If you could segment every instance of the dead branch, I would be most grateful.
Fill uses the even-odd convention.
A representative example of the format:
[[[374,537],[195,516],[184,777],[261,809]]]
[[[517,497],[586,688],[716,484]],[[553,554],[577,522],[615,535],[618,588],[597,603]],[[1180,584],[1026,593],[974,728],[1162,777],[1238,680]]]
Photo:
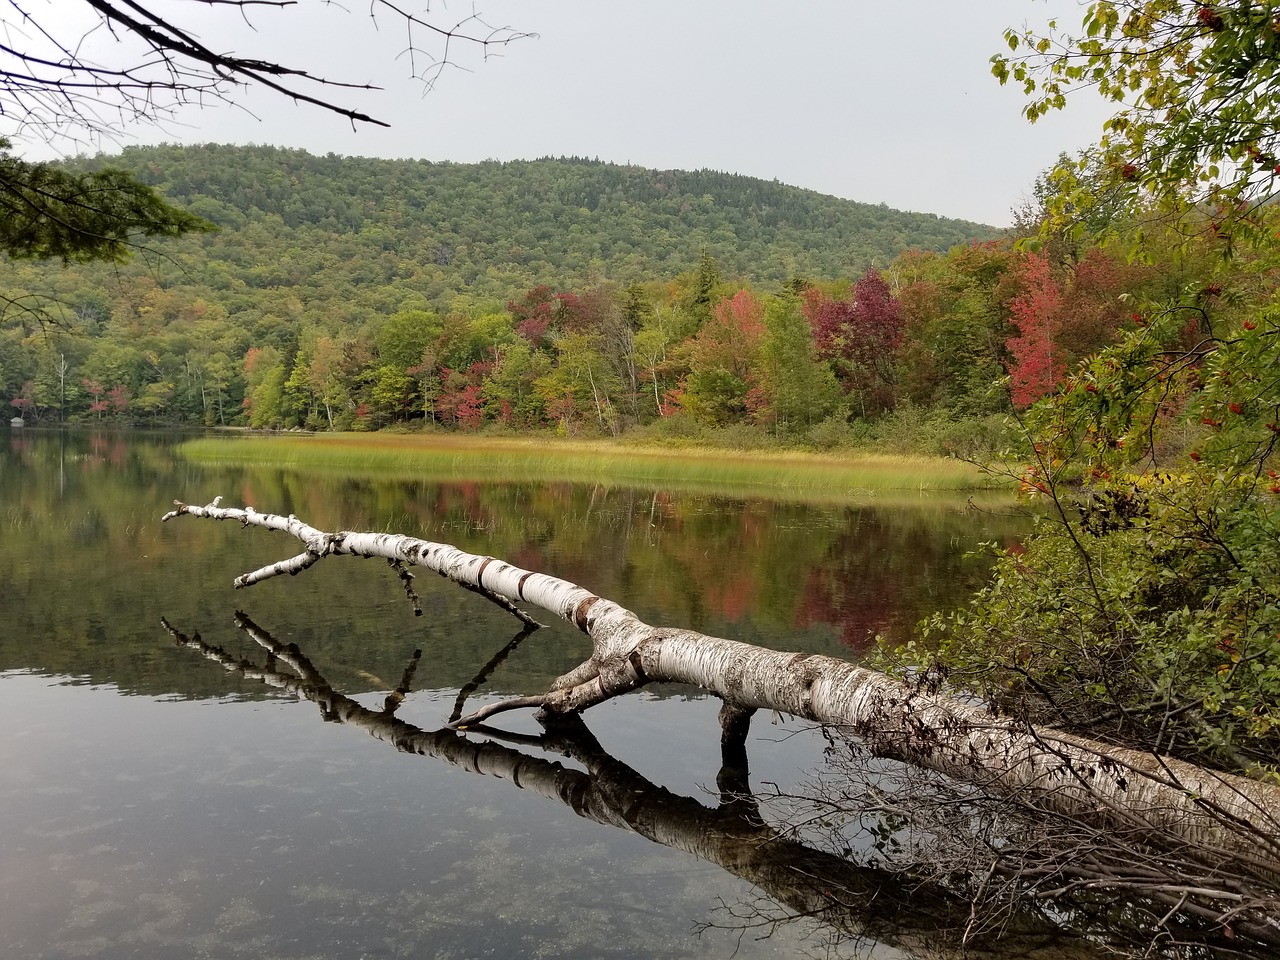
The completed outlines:
[[[1103,955],[1094,945],[1059,930],[1035,909],[1018,910],[1000,932],[999,944],[965,943],[969,905],[944,887],[858,863],[800,842],[765,824],[754,804],[742,804],[738,797],[715,808],[664,789],[609,754],[577,716],[552,716],[542,737],[494,732],[502,738],[566,757],[583,767],[581,771],[489,741],[473,741],[449,728],[429,732],[396,717],[393,709],[373,710],[334,690],[311,661],[293,644],[283,644],[239,612],[234,620],[272,659],[288,666],[288,671],[239,659],[196,635],[189,637],[161,620],[174,642],[201,655],[233,673],[316,703],[324,720],[352,725],[404,752],[441,759],[466,771],[507,780],[521,789],[567,805],[580,817],[636,834],[716,865],[754,885],[779,906],[772,924],[808,918],[830,929],[838,939],[860,941],[869,938],[895,946],[917,960],[960,960],[965,957],[1002,956],[1051,960],[1096,960]],[[746,770],[737,771],[746,790]]]
[[[338,79],[272,58],[247,56],[217,49],[203,42],[197,32],[155,6],[134,0],[83,0],[91,15],[77,27],[16,0],[0,0],[0,116],[8,116],[47,139],[113,136],[130,122],[168,120],[184,105],[233,104],[239,91],[254,85],[341,117],[353,124],[389,125],[385,122],[335,98],[338,93],[377,90],[373,84]],[[476,12],[454,21],[416,13],[390,0],[371,0],[368,13],[375,30],[380,18],[396,21],[404,31],[401,51],[407,59],[409,75],[430,91],[447,67],[459,65],[460,48],[470,48],[483,61],[513,42],[536,35],[488,23]],[[209,7],[227,7],[242,21],[256,28],[248,13],[257,7],[255,19],[267,19],[273,11],[295,19],[306,14],[290,0],[204,0]],[[110,45],[114,58],[110,63],[95,59],[94,52]],[[346,13],[339,5],[329,4],[337,14]]]
[[[544,696],[506,701],[455,722],[465,727],[504,710],[535,706],[546,714],[572,714],[654,681],[699,686],[740,710],[765,708],[845,729],[862,739],[873,755],[897,758],[998,793],[1033,798],[1045,808],[1199,846],[1228,860],[1263,861],[1280,874],[1280,787],[1172,760],[998,717],[982,706],[931,693],[885,675],[832,657],[778,652],[686,630],[652,627],[624,608],[573,583],[437,543],[385,533],[323,532],[295,518],[219,506],[217,500],[205,507],[180,504],[164,520],[182,515],[229,520],[289,533],[307,545],[305,554],[237,578],[240,587],[304,568],[329,555],[375,556],[421,566],[514,605],[517,601],[539,607],[578,627],[591,639],[592,653],[582,664],[552,683]]]

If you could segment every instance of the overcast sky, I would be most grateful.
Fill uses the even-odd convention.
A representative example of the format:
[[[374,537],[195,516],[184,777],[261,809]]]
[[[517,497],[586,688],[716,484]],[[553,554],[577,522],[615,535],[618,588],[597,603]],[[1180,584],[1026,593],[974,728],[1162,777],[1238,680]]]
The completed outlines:
[[[189,108],[161,130],[131,125],[124,141],[271,143],[319,152],[461,161],[576,155],[660,168],[711,168],[781,181],[854,200],[1001,224],[1059,152],[1075,150],[1095,140],[1106,111],[1098,101],[1085,99],[1032,127],[1020,117],[1021,95],[990,77],[989,57],[1002,47],[1002,29],[1059,15],[1064,23],[1079,22],[1077,0],[789,0],[479,0],[473,8],[491,22],[539,34],[511,44],[485,63],[471,50],[455,49],[455,58],[469,70],[447,70],[429,95],[410,76],[403,25],[385,12],[374,29],[365,0],[352,0],[346,9],[309,0],[284,10],[250,7],[251,32],[231,9],[183,0],[152,0],[195,29],[209,46],[307,67],[335,78],[384,86],[384,92],[338,93],[338,99],[391,123],[391,129],[351,125],[336,116],[259,91],[239,96],[248,111],[225,107]],[[429,17],[450,24],[472,12],[471,4],[437,2]],[[79,0],[31,0],[49,18],[72,17]],[[49,155],[47,146],[23,141],[25,156]],[[118,54],[106,45],[94,49],[103,62]]]

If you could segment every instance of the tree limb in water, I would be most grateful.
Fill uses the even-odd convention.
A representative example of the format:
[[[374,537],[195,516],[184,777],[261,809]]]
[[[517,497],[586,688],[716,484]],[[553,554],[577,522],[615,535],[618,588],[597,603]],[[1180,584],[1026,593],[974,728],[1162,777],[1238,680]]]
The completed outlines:
[[[660,787],[608,753],[577,715],[547,717],[548,731],[541,736],[496,734],[574,760],[580,770],[491,741],[469,739],[453,729],[426,730],[395,717],[396,703],[374,710],[335,690],[295,644],[283,644],[241,612],[236,614],[235,623],[268,653],[268,665],[260,666],[161,622],[176,643],[222,666],[225,670],[316,703],[324,720],[354,726],[406,753],[441,759],[465,771],[506,780],[523,790],[568,805],[578,816],[632,833],[715,864],[762,891],[782,908],[760,917],[761,909],[728,908],[736,920],[747,916],[767,935],[771,927],[805,917],[830,929],[837,940],[875,938],[918,960],[1018,957],[1027,960],[1096,960],[1108,954],[1089,942],[1063,930],[1032,906],[1025,906],[1006,918],[990,944],[984,930],[973,930],[969,901],[945,887],[874,867],[802,843],[766,823],[751,795],[745,767],[734,771],[735,791],[714,807]]]
[[[427,568],[514,610],[516,602],[536,606],[580,628],[592,641],[589,659],[552,683],[545,695],[504,702],[483,715],[533,705],[548,715],[573,714],[654,681],[695,685],[715,695],[736,710],[768,709],[843,728],[864,740],[872,754],[900,759],[994,791],[1029,797],[1050,809],[1106,819],[1118,827],[1186,844],[1264,872],[1280,873],[1280,787],[1044,728],[1033,728],[957,698],[936,695],[900,680],[829,656],[775,651],[691,631],[650,626],[618,604],[567,581],[438,543],[390,533],[324,532],[295,518],[223,506],[216,500],[205,507],[179,503],[163,520],[186,514],[287,532],[306,545],[305,553],[236,578],[237,588],[252,585],[285,573],[296,574],[329,555],[376,557]],[[482,718],[476,714],[456,720],[455,726],[468,726]]]

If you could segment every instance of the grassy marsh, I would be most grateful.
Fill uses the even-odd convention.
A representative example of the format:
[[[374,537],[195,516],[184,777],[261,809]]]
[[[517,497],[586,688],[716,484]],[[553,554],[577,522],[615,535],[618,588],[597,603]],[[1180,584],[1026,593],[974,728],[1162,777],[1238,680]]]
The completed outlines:
[[[249,436],[200,438],[183,444],[180,451],[189,461],[209,464],[266,466],[393,479],[462,482],[570,482],[808,500],[844,500],[895,495],[966,492],[994,488],[995,481],[970,464],[951,459],[873,454],[845,456],[798,453],[794,451],[765,452],[628,446],[605,442],[544,440],[537,438],[481,438],[446,435],[414,436],[383,434],[328,434],[309,436]]]

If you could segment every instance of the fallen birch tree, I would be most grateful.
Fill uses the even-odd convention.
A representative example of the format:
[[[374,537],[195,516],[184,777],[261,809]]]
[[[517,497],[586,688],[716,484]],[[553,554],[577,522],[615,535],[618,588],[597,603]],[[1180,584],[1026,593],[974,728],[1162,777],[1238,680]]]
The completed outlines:
[[[724,701],[721,719],[727,739],[743,738],[754,710],[772,710],[843,729],[862,739],[872,754],[898,759],[1071,815],[1102,818],[1121,830],[1194,851],[1199,860],[1229,864],[1232,870],[1270,879],[1280,874],[1280,786],[1202,768],[1176,759],[1127,749],[997,716],[983,705],[943,695],[836,658],[804,653],[784,653],[690,631],[649,625],[618,604],[573,583],[443,544],[396,534],[318,530],[295,517],[219,506],[220,497],[205,507],[177,503],[164,521],[182,515],[228,520],[287,533],[303,543],[304,552],[236,578],[235,587],[247,587],[283,574],[298,575],[328,555],[385,558],[397,571],[411,600],[416,603],[409,566],[424,567],[490,599],[529,623],[516,604],[533,606],[573,624],[591,639],[591,655],[539,695],[520,697],[489,705],[454,722],[455,729],[468,727],[505,710],[535,708],[547,715],[574,714],[649,683],[681,683],[699,687]]]
[[[1002,960],[1097,960],[1109,954],[1095,944],[1057,926],[1036,909],[1026,908],[1002,919],[996,931],[978,928],[969,901],[941,884],[927,884],[909,876],[867,866],[798,841],[766,823],[751,791],[745,759],[730,744],[723,754],[723,766],[716,779],[721,794],[715,808],[663,788],[608,753],[577,714],[553,717],[542,736],[486,730],[491,739],[470,739],[453,729],[425,730],[395,715],[409,689],[421,652],[416,650],[400,683],[380,709],[372,709],[334,689],[308,657],[294,644],[283,644],[239,611],[234,622],[269,655],[265,666],[240,658],[162,621],[174,642],[234,673],[315,703],[325,721],[349,724],[405,753],[438,759],[470,773],[506,780],[522,790],[565,804],[580,817],[638,835],[716,865],[751,884],[782,908],[760,917],[755,907],[726,907],[736,920],[768,933],[772,927],[804,917],[826,928],[836,940],[872,940],[893,946],[915,960]],[[569,758],[582,766],[582,771],[493,741],[496,737]],[[478,687],[491,668],[492,660],[469,687]]]

